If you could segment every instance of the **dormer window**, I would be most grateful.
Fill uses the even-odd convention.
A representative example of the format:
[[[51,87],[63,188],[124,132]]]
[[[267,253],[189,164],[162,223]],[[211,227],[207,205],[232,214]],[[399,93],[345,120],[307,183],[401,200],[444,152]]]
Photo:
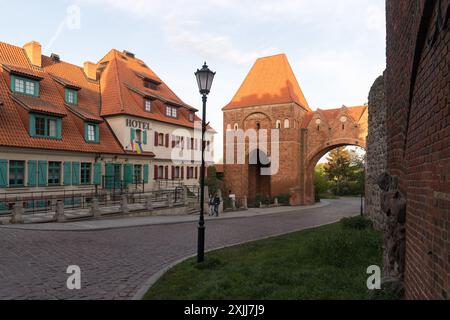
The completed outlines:
[[[194,122],[194,115],[191,111],[189,114],[189,120],[190,122]]]
[[[38,81],[37,81],[13,75],[11,77],[11,89],[13,92],[34,96],[39,96],[39,86]]]
[[[177,118],[177,108],[172,106],[166,105],[166,116],[168,117]]]
[[[158,84],[157,84],[154,82],[148,80],[144,80],[144,87],[152,90],[158,90]]]
[[[78,95],[77,97],[78,92],[77,91],[72,89],[66,88],[65,91],[65,101],[67,104],[76,105],[77,105],[78,99]]]
[[[147,112],[151,112],[152,110],[152,101],[149,99],[145,99],[144,102],[144,110]]]

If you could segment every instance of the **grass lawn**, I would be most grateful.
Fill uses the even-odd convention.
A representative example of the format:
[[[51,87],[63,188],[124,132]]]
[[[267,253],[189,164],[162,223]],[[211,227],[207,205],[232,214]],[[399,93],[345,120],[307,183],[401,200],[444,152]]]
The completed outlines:
[[[229,248],[207,253],[205,263],[198,265],[195,259],[190,259],[169,270],[145,295],[145,299],[190,299],[199,300],[212,299],[216,300],[235,299],[373,299],[392,299],[397,298],[391,293],[383,291],[374,295],[368,292],[366,285],[367,277],[366,270],[369,265],[381,265],[382,245],[381,235],[366,224],[367,220],[352,218],[335,224]]]

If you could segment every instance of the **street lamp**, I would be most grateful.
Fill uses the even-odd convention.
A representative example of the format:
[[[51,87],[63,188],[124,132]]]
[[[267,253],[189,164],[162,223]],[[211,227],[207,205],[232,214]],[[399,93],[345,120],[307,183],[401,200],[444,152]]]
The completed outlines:
[[[202,156],[201,172],[200,177],[201,178],[200,183],[201,190],[200,193],[200,216],[198,228],[198,239],[197,262],[200,263],[204,261],[205,233],[204,208],[205,175],[205,134],[207,125],[206,124],[206,108],[207,96],[210,92],[213,80],[216,73],[211,71],[208,67],[205,62],[202,68],[195,73],[200,93],[202,96],[203,105],[202,114],[202,144],[201,148]]]

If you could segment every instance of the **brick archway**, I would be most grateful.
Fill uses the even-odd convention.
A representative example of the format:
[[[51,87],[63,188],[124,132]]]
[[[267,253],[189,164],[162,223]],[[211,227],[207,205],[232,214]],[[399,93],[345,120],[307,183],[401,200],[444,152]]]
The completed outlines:
[[[350,146],[354,146],[362,148],[366,151],[366,141],[357,141],[346,138],[328,142],[326,145],[313,151],[306,161],[304,177],[304,184],[303,188],[304,192],[304,199],[302,204],[315,204],[314,174],[315,168],[318,164],[319,160],[329,152],[337,148],[341,147]]]

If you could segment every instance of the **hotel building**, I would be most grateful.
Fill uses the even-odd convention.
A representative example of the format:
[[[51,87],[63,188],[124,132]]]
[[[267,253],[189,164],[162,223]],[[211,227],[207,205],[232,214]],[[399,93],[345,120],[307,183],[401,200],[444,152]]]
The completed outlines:
[[[196,185],[200,176],[201,154],[201,137],[200,120],[196,115],[197,110],[183,102],[144,62],[128,51],[121,52],[112,50],[96,63],[87,62],[81,67],[62,61],[58,55],[44,56],[41,52],[41,45],[34,41],[19,47],[0,42],[0,207],[8,205],[1,200],[10,194],[45,192],[119,189],[124,190],[169,188],[179,184]],[[206,154],[207,164],[212,164],[215,131],[209,127],[206,134]]]

